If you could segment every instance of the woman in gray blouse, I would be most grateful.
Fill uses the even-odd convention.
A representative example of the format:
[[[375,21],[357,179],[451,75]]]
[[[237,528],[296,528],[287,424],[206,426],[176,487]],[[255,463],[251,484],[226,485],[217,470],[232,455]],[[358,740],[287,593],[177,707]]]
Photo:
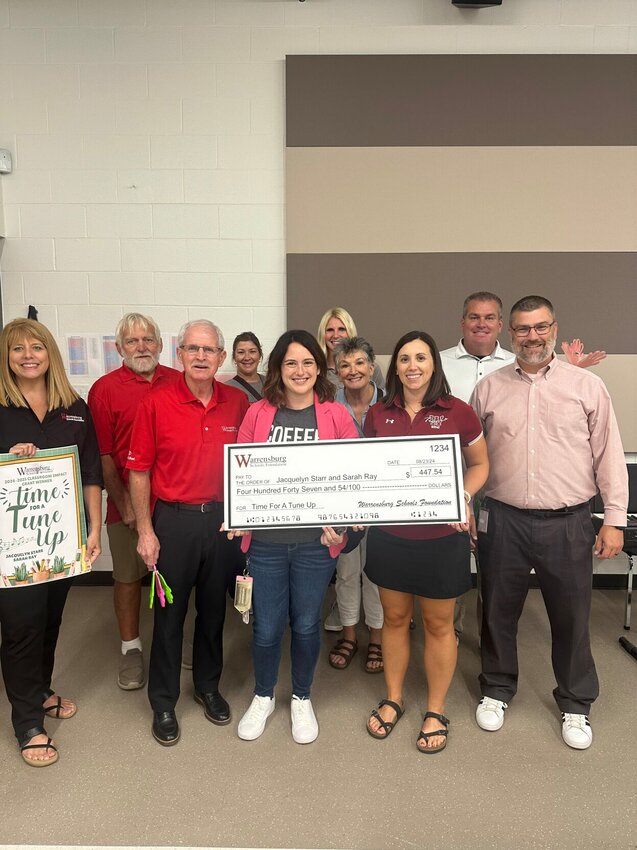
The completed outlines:
[[[250,404],[262,398],[264,379],[262,375],[258,373],[258,368],[263,358],[262,348],[259,340],[253,332],[245,331],[236,336],[233,343],[232,358],[238,373],[226,383],[243,391],[246,395]]]

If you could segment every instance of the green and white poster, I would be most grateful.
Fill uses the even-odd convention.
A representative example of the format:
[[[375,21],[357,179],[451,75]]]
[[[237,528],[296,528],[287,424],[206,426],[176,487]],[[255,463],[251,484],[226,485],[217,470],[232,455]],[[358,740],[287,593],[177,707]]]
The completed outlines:
[[[37,583],[65,579],[90,570],[90,565],[86,560],[86,525],[78,451],[76,445],[52,449],[38,450],[33,458],[19,458],[10,454],[0,454],[0,588],[26,587]]]

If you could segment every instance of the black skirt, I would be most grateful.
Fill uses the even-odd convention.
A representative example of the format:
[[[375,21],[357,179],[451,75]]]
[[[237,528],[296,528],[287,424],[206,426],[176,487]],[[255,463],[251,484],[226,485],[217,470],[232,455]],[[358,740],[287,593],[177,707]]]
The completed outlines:
[[[423,540],[404,539],[387,533],[376,527],[369,529],[365,572],[370,580],[381,587],[428,598],[445,599],[458,597],[471,588],[470,555],[469,535],[465,533],[456,533],[435,539]]]

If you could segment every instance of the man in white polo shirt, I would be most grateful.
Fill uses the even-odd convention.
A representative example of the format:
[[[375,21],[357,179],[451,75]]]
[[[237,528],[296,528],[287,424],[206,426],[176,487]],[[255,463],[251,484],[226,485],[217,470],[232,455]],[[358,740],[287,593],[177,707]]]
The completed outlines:
[[[502,329],[502,301],[497,295],[484,291],[471,293],[464,301],[462,318],[460,324],[463,335],[458,344],[454,347],[441,351],[443,368],[453,394],[467,403],[479,379],[514,361],[514,355],[500,346],[498,336]]]
[[[502,300],[496,295],[486,291],[480,291],[468,295],[464,302],[462,318],[460,324],[463,335],[457,346],[441,351],[443,369],[453,394],[467,403],[478,381],[515,360],[514,354],[502,348],[498,340],[498,336],[502,329]],[[465,605],[464,597],[460,597],[456,603],[454,618],[454,628],[458,641],[462,633]]]

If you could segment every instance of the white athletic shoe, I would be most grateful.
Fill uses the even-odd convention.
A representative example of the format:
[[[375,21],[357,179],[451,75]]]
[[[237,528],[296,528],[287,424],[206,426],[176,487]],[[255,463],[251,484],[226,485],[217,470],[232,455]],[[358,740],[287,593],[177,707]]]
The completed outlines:
[[[587,716],[583,714],[566,713],[562,713],[562,736],[565,743],[569,746],[576,749],[586,749],[592,744],[593,736],[592,729]]]
[[[302,699],[295,695],[293,695],[291,702],[292,735],[295,742],[301,744],[307,744],[313,742],[317,738],[319,731],[318,723],[311,702],[309,698]]]
[[[324,630],[332,632],[341,632],[343,627],[341,621],[337,602],[335,600],[332,604],[324,623]]]
[[[238,727],[238,737],[243,740],[254,740],[261,736],[264,731],[268,717],[273,713],[275,706],[275,697],[262,697],[255,695],[248,709],[240,721]]]
[[[476,709],[476,720],[481,729],[488,731],[497,731],[502,727],[504,720],[504,712],[509,706],[503,701],[484,696],[479,703]]]

